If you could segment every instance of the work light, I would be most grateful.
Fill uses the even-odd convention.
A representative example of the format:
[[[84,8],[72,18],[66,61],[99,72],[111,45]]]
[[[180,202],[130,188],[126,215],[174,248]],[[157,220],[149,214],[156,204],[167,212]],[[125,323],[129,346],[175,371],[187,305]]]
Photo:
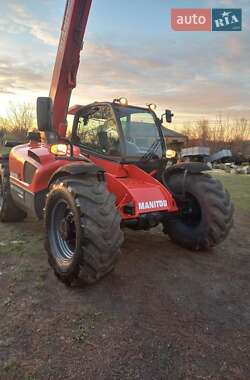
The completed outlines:
[[[148,107],[151,111],[155,111],[157,107],[157,105],[152,103],[147,105]]]
[[[121,97],[113,100],[114,103],[118,103],[125,106],[126,105],[128,105],[128,99],[124,97]]]
[[[177,154],[178,153],[174,150],[171,150],[169,148],[166,152],[166,156],[168,159],[175,158]]]

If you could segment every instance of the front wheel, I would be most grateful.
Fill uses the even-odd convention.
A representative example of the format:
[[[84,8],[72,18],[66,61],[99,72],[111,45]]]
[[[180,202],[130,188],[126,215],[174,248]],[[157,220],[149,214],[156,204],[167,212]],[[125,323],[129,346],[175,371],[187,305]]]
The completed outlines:
[[[123,235],[120,229],[120,217],[116,209],[113,195],[109,193],[104,182],[98,180],[97,176],[86,175],[82,177],[72,177],[64,178],[52,186],[48,196],[45,208],[46,249],[48,253],[49,261],[54,270],[57,277],[63,282],[69,285],[73,281],[79,277],[86,283],[93,283],[110,272],[114,267],[120,252],[120,246],[123,240]]]
[[[217,180],[209,175],[201,173],[199,174],[187,174],[185,181],[182,173],[176,173],[169,178],[167,185],[175,197],[179,208],[179,214],[164,223],[164,232],[168,234],[173,241],[186,248],[194,250],[203,250],[211,248],[222,242],[227,236],[233,224],[233,218],[234,208],[228,192],[223,187],[220,181]],[[183,193],[183,186],[185,186],[185,190]]]

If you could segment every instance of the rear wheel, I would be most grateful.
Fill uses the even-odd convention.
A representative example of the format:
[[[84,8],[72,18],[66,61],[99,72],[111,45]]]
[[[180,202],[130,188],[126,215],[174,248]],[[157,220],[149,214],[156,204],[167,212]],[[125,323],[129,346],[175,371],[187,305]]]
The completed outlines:
[[[164,223],[164,232],[168,234],[173,241],[182,246],[194,250],[199,250],[212,248],[222,242],[227,236],[233,224],[233,216],[234,208],[228,192],[224,189],[220,181],[206,174],[187,174],[185,182],[185,192],[183,195],[183,173],[177,173],[170,177],[167,184],[175,197],[180,211],[179,215]]]
[[[114,267],[120,253],[120,247],[123,240],[123,235],[120,229],[120,217],[115,206],[114,197],[106,188],[105,182],[101,181],[95,176],[86,175],[82,177],[73,177],[63,178],[60,183],[58,182],[53,185],[47,199],[45,210],[46,248],[48,252],[49,262],[53,268],[58,278],[65,283],[69,284],[79,277],[87,283],[93,283],[110,272]]]
[[[23,221],[27,214],[16,206],[11,196],[10,188],[9,173],[7,167],[3,167],[1,171],[0,180],[0,221],[3,222],[18,222]]]

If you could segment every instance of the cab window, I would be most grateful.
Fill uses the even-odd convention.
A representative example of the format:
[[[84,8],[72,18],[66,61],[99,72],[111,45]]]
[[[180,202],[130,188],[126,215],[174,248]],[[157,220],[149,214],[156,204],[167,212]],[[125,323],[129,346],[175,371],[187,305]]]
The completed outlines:
[[[88,149],[93,150],[99,153],[114,156],[120,156],[120,142],[115,118],[112,111],[111,107],[107,105],[97,106],[89,109],[82,114],[79,118],[77,129],[76,143]]]
[[[154,152],[159,158],[162,157],[162,147],[160,142],[160,138],[159,131],[153,116],[148,110],[138,109],[131,107],[117,107],[116,111],[121,123],[125,139],[126,149],[128,156],[142,156],[154,147]]]

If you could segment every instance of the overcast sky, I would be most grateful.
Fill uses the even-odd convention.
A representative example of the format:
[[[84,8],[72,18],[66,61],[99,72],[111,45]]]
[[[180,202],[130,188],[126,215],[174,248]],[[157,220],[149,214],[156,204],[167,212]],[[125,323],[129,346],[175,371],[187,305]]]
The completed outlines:
[[[84,104],[97,100],[110,100],[118,96],[127,96],[131,103],[142,105],[148,102],[157,102],[161,108],[168,107],[174,110],[177,122],[183,120],[195,120],[201,117],[209,117],[213,119],[219,114],[232,117],[250,117],[250,0],[201,0],[197,1],[177,0],[93,0],[78,77],[78,85],[73,95],[71,104],[77,103]],[[0,115],[4,113],[10,100],[20,102],[26,101],[35,103],[37,95],[46,96],[49,90],[50,80],[56,53],[65,4],[65,0],[0,0],[1,17],[0,22]],[[175,32],[170,29],[170,12],[172,7],[243,7],[243,32]]]

